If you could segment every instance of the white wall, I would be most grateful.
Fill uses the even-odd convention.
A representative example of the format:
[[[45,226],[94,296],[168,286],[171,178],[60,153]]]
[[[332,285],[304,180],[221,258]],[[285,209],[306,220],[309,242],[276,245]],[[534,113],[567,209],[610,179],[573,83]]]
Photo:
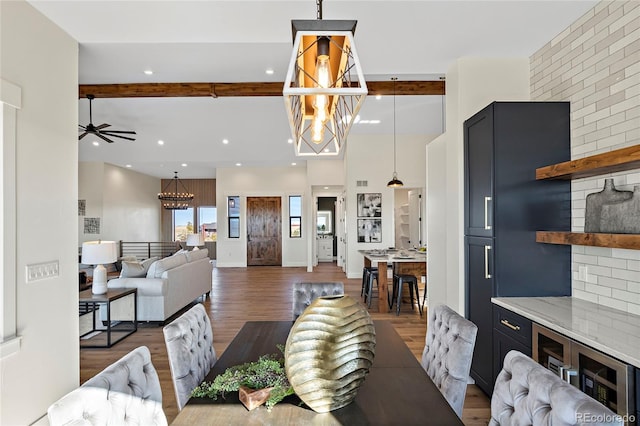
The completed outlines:
[[[237,167],[235,168],[219,168],[216,173],[216,202],[218,209],[217,267],[243,267],[247,265],[246,234],[246,198],[253,196],[282,196],[282,266],[307,266],[307,247],[308,233],[304,231],[316,222],[312,219],[307,207],[309,194],[307,190],[307,170],[302,167],[260,168]],[[288,230],[288,199],[289,195],[301,195],[303,199],[303,238],[290,238]],[[240,218],[240,239],[228,239],[228,230],[227,209],[222,206],[227,206],[227,196],[240,196],[241,209]]]
[[[343,160],[307,160],[307,178],[309,186],[319,185],[330,186],[342,186],[344,182],[344,169]]]
[[[357,278],[362,276],[363,258],[358,250],[380,249],[395,246],[394,231],[395,224],[394,215],[394,190],[385,186],[392,177],[394,169],[393,158],[393,143],[390,136],[350,135],[345,156],[345,164],[346,174],[345,178],[347,217],[347,278]],[[424,188],[426,160],[424,155],[425,145],[437,135],[396,135],[396,151],[398,177],[407,188]],[[357,193],[382,193],[382,243],[357,243]],[[357,187],[357,181],[367,180],[368,187]]]
[[[443,207],[447,206],[446,165],[447,135],[443,134],[428,144],[426,149],[427,155],[427,183],[426,192],[428,196],[428,201],[426,207],[425,224],[428,231],[426,240],[427,252],[427,288],[429,305],[446,304],[450,306],[458,306],[459,302],[457,299],[458,293],[453,285],[452,290],[448,295],[447,276],[447,228],[442,224],[447,224],[447,209]]]
[[[461,313],[465,313],[464,272],[464,222],[463,147],[463,122],[492,101],[529,100],[529,67],[527,58],[461,58],[450,67],[446,76],[446,146],[444,155],[445,167],[445,182],[439,181],[445,188],[445,197],[438,203],[429,202],[429,208],[443,209],[439,215],[434,212],[431,214],[442,217],[443,213],[446,219],[444,223],[429,222],[427,236],[432,232],[442,232],[436,227],[445,227],[446,239],[437,238],[427,247],[429,254],[429,269],[436,268],[432,273],[441,278],[446,277],[446,291],[441,294],[446,296],[447,304]],[[444,263],[432,262],[431,257],[435,250],[445,254]],[[437,271],[445,265],[447,271]],[[431,305],[437,297],[429,300]],[[442,157],[440,150],[436,156]]]
[[[15,286],[17,290],[16,318],[17,332],[23,338],[19,351],[0,360],[0,425],[28,425],[45,414],[48,406],[79,383],[79,357],[77,269],[77,134],[78,44],[24,1],[1,1],[0,6],[1,78],[22,88],[22,107],[17,114],[17,136],[16,169],[17,195],[16,204],[18,241],[15,265],[16,282],[2,282],[3,286]],[[59,276],[26,283],[26,265],[50,261],[59,261]]]
[[[640,143],[640,31],[637,26],[640,21],[640,3],[636,1],[615,1],[599,3],[559,35],[544,46],[531,57],[531,82],[532,98],[536,100],[568,100],[571,104],[571,146],[572,160]],[[640,251],[602,247],[572,246],[572,296],[640,315]],[[633,185],[640,185],[640,168],[632,171],[604,175],[572,181],[572,231],[583,232],[584,226],[586,196],[603,188],[605,178],[613,177],[617,189],[633,190]],[[579,279],[578,270],[579,266],[587,269],[586,281]]]
[[[161,241],[161,208],[157,195],[160,190],[160,179],[143,174],[124,168],[100,162],[80,162],[79,167],[79,186],[78,193],[79,199],[86,199],[86,217],[99,217],[101,221],[101,234],[84,234],[84,217],[78,217],[78,223],[79,243],[98,239],[120,241]]]

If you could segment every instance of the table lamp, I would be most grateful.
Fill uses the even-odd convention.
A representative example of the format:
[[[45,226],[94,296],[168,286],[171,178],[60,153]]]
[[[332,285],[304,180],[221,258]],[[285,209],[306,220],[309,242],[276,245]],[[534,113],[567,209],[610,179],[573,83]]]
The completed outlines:
[[[193,250],[199,250],[198,246],[200,246],[204,245],[204,239],[202,235],[202,234],[197,233],[199,234],[188,234],[187,237],[186,245],[189,246],[194,246]]]
[[[104,264],[114,263],[117,259],[117,249],[115,241],[89,241],[82,244],[82,264],[94,265],[92,289],[93,294],[103,294],[107,292],[107,272]]]

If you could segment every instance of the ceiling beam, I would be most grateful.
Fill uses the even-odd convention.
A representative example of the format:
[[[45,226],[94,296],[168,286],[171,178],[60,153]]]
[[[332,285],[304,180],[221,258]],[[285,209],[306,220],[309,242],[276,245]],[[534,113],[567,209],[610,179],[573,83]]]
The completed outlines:
[[[113,84],[79,85],[79,98],[84,98],[90,94],[98,98],[124,98],[147,97],[232,97],[255,96],[282,96],[283,83],[277,82],[240,82],[238,83],[147,83]],[[445,81],[395,81],[395,95],[445,95]],[[392,81],[367,81],[368,95],[394,95],[394,89]]]

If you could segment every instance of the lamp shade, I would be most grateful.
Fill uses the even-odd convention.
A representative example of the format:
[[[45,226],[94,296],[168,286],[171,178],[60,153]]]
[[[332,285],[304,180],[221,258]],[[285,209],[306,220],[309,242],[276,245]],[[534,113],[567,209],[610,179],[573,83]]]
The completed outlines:
[[[116,262],[118,256],[116,242],[114,241],[91,241],[87,242],[84,242],[82,246],[82,263],[89,265],[101,265]]]
[[[204,245],[204,239],[202,235],[202,234],[197,233],[199,234],[188,234],[187,237],[186,245],[189,246],[200,246]]]

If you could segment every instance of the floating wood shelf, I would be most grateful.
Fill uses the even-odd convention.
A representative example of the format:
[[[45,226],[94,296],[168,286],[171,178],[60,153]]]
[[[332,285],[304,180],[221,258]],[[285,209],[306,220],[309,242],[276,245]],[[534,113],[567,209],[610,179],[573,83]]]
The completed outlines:
[[[599,175],[606,173],[618,172],[640,168],[640,145],[633,146],[624,148],[571,161],[550,165],[536,169],[536,179],[564,179],[564,180],[588,177]]]
[[[640,235],[636,234],[616,234],[594,233],[561,232],[551,231],[536,231],[536,241],[542,243],[570,245],[598,246],[605,247],[631,249],[640,249]]]

